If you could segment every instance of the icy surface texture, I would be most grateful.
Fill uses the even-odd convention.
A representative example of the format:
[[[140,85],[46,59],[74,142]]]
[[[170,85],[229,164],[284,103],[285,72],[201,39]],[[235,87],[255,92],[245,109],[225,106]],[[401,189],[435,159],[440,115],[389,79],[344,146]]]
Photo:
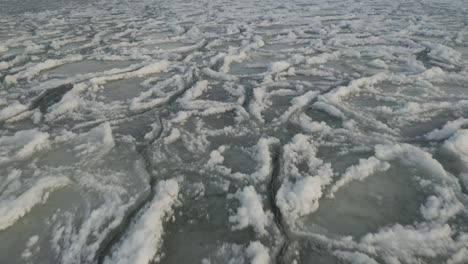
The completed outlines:
[[[325,1],[307,0],[276,1],[178,0],[25,1],[1,0],[0,5],[0,263],[116,263],[145,264],[149,263],[256,264],[277,263],[468,264],[468,5],[465,0],[434,1],[374,0]]]

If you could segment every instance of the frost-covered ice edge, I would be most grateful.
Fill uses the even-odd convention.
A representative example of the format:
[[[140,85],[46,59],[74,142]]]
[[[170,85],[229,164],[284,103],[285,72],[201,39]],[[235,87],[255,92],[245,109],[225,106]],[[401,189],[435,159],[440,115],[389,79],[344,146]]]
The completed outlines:
[[[249,1],[128,1],[104,0],[91,3],[71,2],[45,10],[1,15],[0,26],[0,263],[256,263],[448,263],[468,263],[468,4],[461,0],[437,1],[313,1],[297,0],[282,2],[265,0]]]

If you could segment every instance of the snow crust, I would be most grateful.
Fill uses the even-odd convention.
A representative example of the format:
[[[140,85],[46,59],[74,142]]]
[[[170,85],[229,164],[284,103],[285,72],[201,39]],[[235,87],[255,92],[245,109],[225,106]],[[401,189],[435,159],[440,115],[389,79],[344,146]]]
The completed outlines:
[[[29,130],[17,131],[14,135],[10,136],[4,136],[0,137],[0,145],[2,145],[2,149],[0,151],[0,164],[10,163],[11,162],[25,159],[31,156],[35,153],[49,146],[49,133],[45,132],[41,132],[36,129]]]
[[[236,224],[233,228],[236,229],[242,229],[248,226],[252,226],[256,232],[260,235],[266,235],[266,228],[270,225],[272,220],[272,216],[271,212],[263,210],[263,203],[261,198],[258,194],[253,186],[246,186],[243,190],[236,192],[232,197],[238,199],[241,205],[237,210],[235,214],[229,217],[229,221]]]
[[[150,262],[155,256],[160,246],[163,232],[163,225],[164,221],[172,216],[173,212],[173,207],[177,202],[179,191],[179,186],[176,180],[159,181],[155,191],[155,196],[152,200],[147,209],[132,225],[128,231],[128,233],[119,244],[113,254],[106,261],[106,263],[131,263],[142,264]]]
[[[44,177],[36,182],[32,187],[17,197],[1,197],[3,198],[0,204],[0,212],[2,216],[0,220],[0,230],[3,230],[12,225],[30,211],[35,205],[46,202],[50,192],[54,190],[65,186],[70,183],[69,179],[65,177]]]

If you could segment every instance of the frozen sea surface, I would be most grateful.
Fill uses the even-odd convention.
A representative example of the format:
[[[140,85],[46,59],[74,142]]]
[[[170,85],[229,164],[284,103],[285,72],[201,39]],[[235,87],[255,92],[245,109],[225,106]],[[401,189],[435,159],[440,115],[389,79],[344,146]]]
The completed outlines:
[[[434,1],[374,0],[326,1],[304,0],[278,1],[269,0],[239,1],[208,0],[60,1],[22,1],[0,0],[0,213],[0,263],[124,263],[135,264],[160,263],[239,264],[243,263],[406,264],[468,264],[468,3],[464,0]]]

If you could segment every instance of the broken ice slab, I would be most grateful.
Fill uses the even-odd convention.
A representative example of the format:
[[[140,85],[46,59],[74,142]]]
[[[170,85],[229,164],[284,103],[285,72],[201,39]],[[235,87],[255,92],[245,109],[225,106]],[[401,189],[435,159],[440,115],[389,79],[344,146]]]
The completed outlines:
[[[63,263],[90,261],[96,256],[96,247],[100,247],[115,230],[135,205],[142,202],[148,194],[148,176],[141,159],[135,159],[135,149],[131,144],[114,141],[111,129],[107,124],[78,135],[68,132],[55,139],[38,153],[32,153],[30,158],[25,156],[25,161],[20,160],[13,163],[18,173],[9,185],[4,186],[1,195],[7,195],[0,204],[0,211],[8,208],[8,216],[4,214],[2,220],[9,220],[1,225],[0,237],[13,242],[0,247],[0,252],[23,249],[29,237],[38,236],[37,250],[33,248],[28,252],[11,255],[12,261],[20,263],[33,257],[43,261],[54,259]],[[9,237],[22,238],[15,240]]]
[[[425,195],[422,194],[414,175],[409,172],[403,167],[393,165],[387,172],[379,172],[361,181],[355,181],[337,191],[334,198],[324,197],[319,201],[320,205],[317,211],[299,220],[301,226],[309,232],[324,234],[334,236],[346,236],[350,235],[358,238],[368,233],[375,232],[382,227],[397,223],[406,224],[411,224],[416,221],[421,219],[419,212],[419,208],[425,201]]]
[[[52,76],[62,76],[69,77],[74,76],[79,74],[96,73],[116,68],[124,68],[136,63],[132,61],[115,61],[93,60],[84,60],[75,62],[62,65],[54,69],[44,72]]]

